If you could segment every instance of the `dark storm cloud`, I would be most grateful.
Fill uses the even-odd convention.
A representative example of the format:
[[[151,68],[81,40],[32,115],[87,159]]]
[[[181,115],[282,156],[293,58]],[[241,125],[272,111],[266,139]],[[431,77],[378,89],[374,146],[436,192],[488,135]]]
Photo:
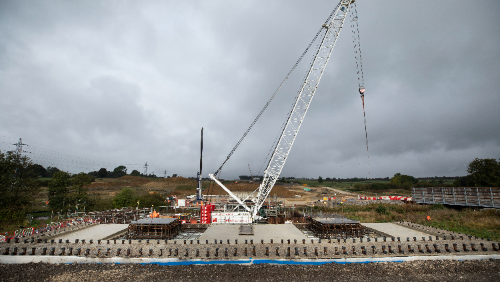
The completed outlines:
[[[57,165],[64,166],[72,156],[80,156],[94,160],[92,171],[104,166],[110,169],[121,164],[130,164],[129,169],[142,169],[142,163],[149,162],[149,172],[194,176],[197,170],[200,128],[205,127],[205,174],[216,170],[278,86],[336,4],[329,1],[126,1],[2,1],[0,5],[0,133],[3,151],[20,138],[41,148],[66,152]],[[315,97],[282,173],[286,176],[327,177],[386,177],[398,172],[419,176],[465,175],[465,166],[474,158],[500,158],[498,94],[500,71],[498,1],[361,1],[357,2],[361,37],[366,93],[366,110],[370,160],[366,151],[362,108],[357,89],[350,23],[347,19]],[[255,174],[260,170],[297,91],[311,57],[307,56],[225,167],[222,177],[231,178],[248,173],[248,163]],[[41,162],[48,156],[34,152],[33,157]],[[75,172],[87,169],[76,165],[67,169]]]

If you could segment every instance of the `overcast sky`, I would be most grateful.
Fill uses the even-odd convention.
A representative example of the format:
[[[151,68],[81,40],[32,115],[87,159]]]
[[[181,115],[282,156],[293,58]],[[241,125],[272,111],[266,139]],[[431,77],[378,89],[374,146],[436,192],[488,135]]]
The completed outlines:
[[[149,163],[148,171],[160,176],[167,170],[167,175],[195,176],[199,168],[200,129],[204,126],[204,177],[217,169],[287,74],[336,5],[338,0],[276,1],[32,1],[0,0],[0,151],[13,150],[12,144],[23,138],[27,156],[46,167],[53,166],[71,172],[99,170],[102,166],[110,170],[122,164],[142,172],[144,163]],[[366,92],[365,101],[370,158],[366,152],[362,105],[359,97],[350,21],[348,17],[303,124],[283,170],[282,177],[391,177],[397,172],[418,177],[466,175],[467,164],[475,158],[500,158],[500,51],[500,1],[432,0],[358,0],[357,4]],[[308,55],[222,170],[221,178],[233,179],[240,175],[249,175],[248,163],[254,174],[263,173],[266,157],[292,103],[311,58]]]

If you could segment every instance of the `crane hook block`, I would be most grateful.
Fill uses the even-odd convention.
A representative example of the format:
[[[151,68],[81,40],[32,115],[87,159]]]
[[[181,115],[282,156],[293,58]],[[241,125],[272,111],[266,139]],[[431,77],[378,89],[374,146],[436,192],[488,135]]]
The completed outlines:
[[[359,89],[359,93],[362,95],[364,95],[365,89],[362,85]]]

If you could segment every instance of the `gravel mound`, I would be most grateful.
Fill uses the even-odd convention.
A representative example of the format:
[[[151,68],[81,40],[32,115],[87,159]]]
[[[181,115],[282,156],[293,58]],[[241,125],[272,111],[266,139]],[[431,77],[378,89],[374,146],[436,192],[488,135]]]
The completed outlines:
[[[0,265],[0,281],[154,281],[348,281],[352,282],[361,281],[458,281],[500,281],[500,260],[484,260],[482,261],[420,261],[396,263],[342,264],[329,264],[317,266],[305,265],[206,265],[176,266],[149,265],[129,264],[85,264],[61,265],[40,263],[34,264],[20,264]]]

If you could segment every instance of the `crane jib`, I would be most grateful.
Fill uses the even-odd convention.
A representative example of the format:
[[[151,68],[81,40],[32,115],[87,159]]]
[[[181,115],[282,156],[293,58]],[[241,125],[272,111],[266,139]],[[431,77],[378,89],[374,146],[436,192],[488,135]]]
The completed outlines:
[[[318,49],[297,97],[293,108],[288,118],[272,156],[264,174],[264,179],[259,188],[259,192],[255,200],[255,204],[252,217],[256,216],[258,211],[271,191],[280,174],[306,114],[329,59],[343,25],[352,1],[340,1],[335,10],[334,15],[328,23],[324,24],[324,36]]]
[[[337,5],[334,11],[323,25],[321,32],[323,35],[321,42],[314,56],[313,61],[309,68],[295,101],[293,107],[288,116],[275,149],[264,172],[264,177],[262,182],[258,189],[257,196],[252,200],[254,204],[251,209],[251,217],[255,219],[264,202],[269,195],[274,185],[278,179],[293,144],[310,105],[323,74],[344,23],[351,4],[354,3],[354,0],[341,0]],[[244,202],[232,193],[217,180],[213,174],[209,176],[241,205],[248,210],[250,209]]]

